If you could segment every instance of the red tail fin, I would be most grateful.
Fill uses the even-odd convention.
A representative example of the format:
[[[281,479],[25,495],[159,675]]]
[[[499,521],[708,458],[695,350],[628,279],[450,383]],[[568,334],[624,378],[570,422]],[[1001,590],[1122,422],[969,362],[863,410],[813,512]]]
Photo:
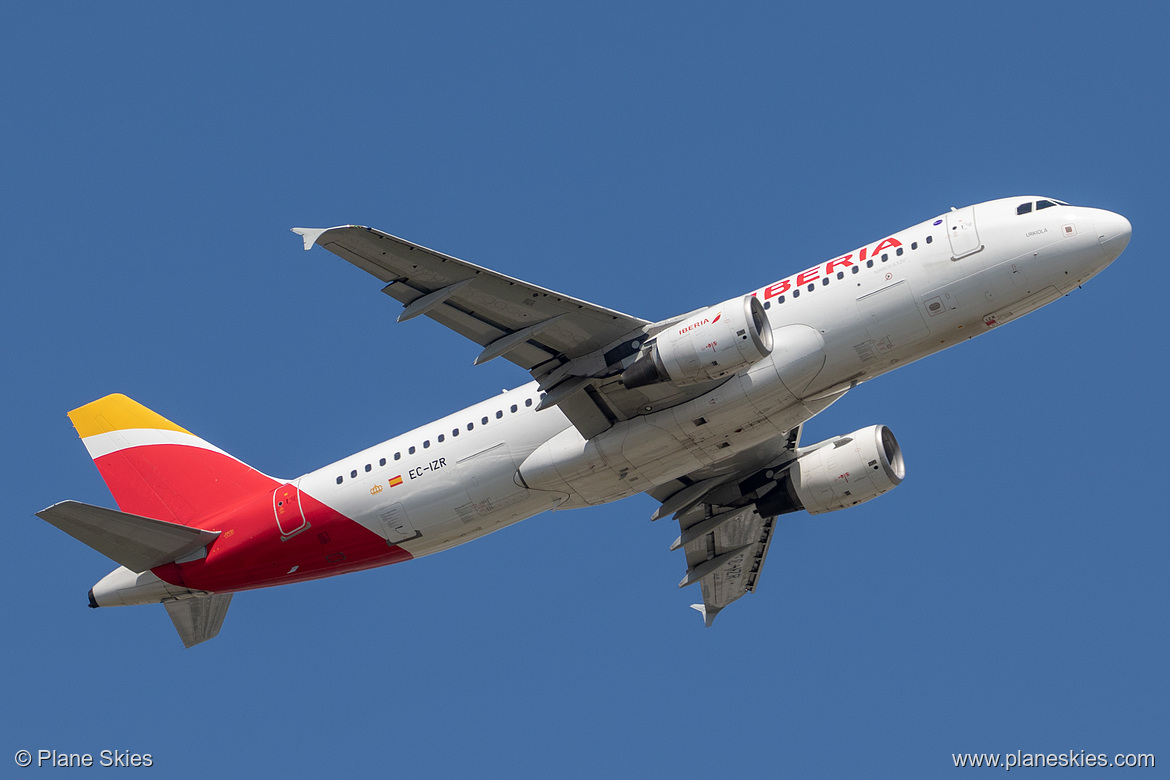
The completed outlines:
[[[280,483],[245,464],[124,395],[113,394],[69,412],[69,416],[121,510],[125,512],[186,525],[199,525],[201,519],[220,513],[277,487]]]

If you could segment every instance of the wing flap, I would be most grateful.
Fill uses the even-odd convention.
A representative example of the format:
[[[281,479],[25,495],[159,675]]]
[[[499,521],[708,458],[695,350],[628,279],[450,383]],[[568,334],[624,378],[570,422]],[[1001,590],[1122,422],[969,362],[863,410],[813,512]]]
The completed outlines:
[[[120,564],[137,573],[171,562],[195,552],[215,540],[219,533],[127,513],[74,501],[63,501],[37,513],[39,517]]]

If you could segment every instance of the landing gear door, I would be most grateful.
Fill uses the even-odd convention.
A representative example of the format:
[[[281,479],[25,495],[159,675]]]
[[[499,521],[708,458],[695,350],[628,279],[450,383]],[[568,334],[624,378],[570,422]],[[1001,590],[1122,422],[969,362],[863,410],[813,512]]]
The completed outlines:
[[[973,206],[957,210],[953,210],[946,215],[947,231],[952,250],[952,260],[957,260],[980,251],[984,249],[977,232],[975,218],[975,210]]]

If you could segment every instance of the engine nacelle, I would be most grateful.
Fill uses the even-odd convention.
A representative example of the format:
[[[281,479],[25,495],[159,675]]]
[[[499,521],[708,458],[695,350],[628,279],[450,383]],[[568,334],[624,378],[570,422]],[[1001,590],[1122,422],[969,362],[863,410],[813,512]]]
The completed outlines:
[[[813,515],[851,507],[882,495],[901,483],[905,475],[904,459],[896,438],[885,425],[875,425],[812,446],[784,474],[778,486],[756,503],[760,513],[769,516],[804,509]]]
[[[621,380],[628,389],[661,382],[668,382],[682,386],[723,378],[751,365],[770,354],[773,348],[772,330],[762,305],[755,296],[747,295],[706,309],[676,323],[658,334],[656,338],[648,342],[639,358],[622,373]]]

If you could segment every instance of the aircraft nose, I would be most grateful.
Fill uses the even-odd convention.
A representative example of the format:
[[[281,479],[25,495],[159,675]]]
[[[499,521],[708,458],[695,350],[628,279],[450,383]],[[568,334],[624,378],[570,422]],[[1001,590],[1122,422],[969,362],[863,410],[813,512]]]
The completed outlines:
[[[1111,259],[1116,258],[1128,245],[1132,232],[1132,227],[1129,221],[1124,216],[1111,212],[1102,210],[1096,212],[1093,217],[1093,221],[1098,233],[1099,242]]]

